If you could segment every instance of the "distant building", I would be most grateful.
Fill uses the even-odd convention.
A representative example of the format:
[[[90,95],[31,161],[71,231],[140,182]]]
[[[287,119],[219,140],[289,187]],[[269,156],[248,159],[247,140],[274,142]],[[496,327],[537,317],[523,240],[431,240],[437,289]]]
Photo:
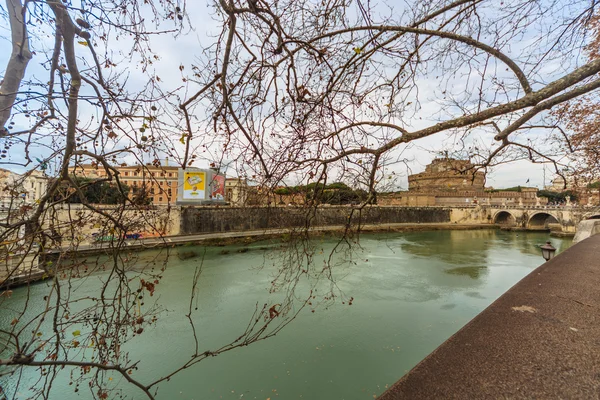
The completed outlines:
[[[178,177],[178,167],[147,165],[144,166],[139,165],[135,166],[117,166],[115,167],[119,173],[119,180],[130,188],[129,196],[132,197],[140,194],[144,194],[146,198],[151,199],[152,204],[158,205],[175,204],[177,199]],[[106,170],[101,166],[93,164],[82,164],[73,169],[74,175],[90,178],[102,178],[107,176]]]
[[[566,188],[565,185],[565,179],[560,176],[555,177],[552,181],[551,185],[545,186],[544,190],[555,192],[562,192],[569,191],[577,197],[577,202],[581,205],[592,206],[596,206],[600,204],[599,182],[585,177],[575,176],[572,175],[567,177],[566,182]]]
[[[119,173],[119,180],[130,188],[130,197],[143,193],[156,205],[176,204],[178,196],[179,174],[179,168],[175,166],[150,165],[138,166],[114,166]],[[225,200],[233,205],[244,205],[248,196],[248,185],[245,179],[241,178],[226,178],[225,183]],[[93,164],[83,164],[77,166],[73,171],[75,175],[90,178],[101,178],[107,175],[105,169],[101,166]]]
[[[592,185],[594,184],[594,180],[589,179],[588,177],[582,176],[571,175],[566,177],[566,181],[562,176],[557,176],[552,180],[551,184],[544,187],[545,190],[557,192],[572,191],[583,192]]]
[[[562,176],[558,176],[552,180],[551,184],[544,187],[545,190],[557,192],[562,192],[566,190],[571,186],[573,182],[569,182],[565,185],[565,180]]]
[[[426,166],[425,171],[417,174],[409,175],[408,180],[410,192],[428,191],[479,191],[483,192],[485,181],[485,173],[480,171],[475,172],[471,163],[467,160],[461,160],[446,158],[433,159],[430,164]]]
[[[249,192],[249,187],[246,179],[242,178],[226,178],[225,185],[225,197],[226,201],[233,205],[245,205],[248,198]]]
[[[538,188],[522,188],[521,192],[496,190],[487,192],[475,191],[458,191],[454,192],[444,191],[414,192],[407,191],[387,194],[382,194],[378,196],[378,204],[383,205],[395,205],[416,207],[423,206],[459,206],[482,205],[507,206],[528,206],[543,205],[547,204],[547,198],[537,198]]]
[[[408,191],[380,195],[377,202],[382,205],[421,206],[453,206],[486,205],[519,205],[530,206],[538,204],[542,205],[547,203],[547,198],[537,198],[538,189],[524,187],[517,191],[494,190],[490,188],[485,188],[485,172],[474,172],[472,164],[468,161],[444,158],[434,160],[426,166],[425,171],[408,177],[409,185]]]
[[[13,208],[17,206],[26,204],[30,205],[35,203],[41,199],[46,193],[48,179],[42,171],[34,170],[21,174],[5,169],[0,169],[0,189],[2,189],[0,197],[0,208],[3,209]]]
[[[33,170],[21,175],[22,179],[22,185],[25,192],[25,196],[24,199],[26,203],[30,204],[34,203],[38,201],[45,195],[47,191],[48,179],[44,172],[37,170]]]

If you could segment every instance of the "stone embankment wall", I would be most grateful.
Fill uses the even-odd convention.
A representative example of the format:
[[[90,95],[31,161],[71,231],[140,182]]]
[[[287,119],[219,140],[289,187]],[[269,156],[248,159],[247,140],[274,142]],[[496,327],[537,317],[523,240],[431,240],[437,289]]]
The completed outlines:
[[[361,211],[355,210],[348,206],[323,206],[316,209],[290,206],[260,206],[238,207],[191,206],[185,207],[150,207],[145,211],[128,209],[123,211],[111,206],[103,206],[102,211],[119,217],[128,227],[130,232],[139,232],[145,237],[157,236],[161,233],[168,236],[179,235],[287,228],[305,226],[308,218],[311,227],[338,226],[346,224],[352,212],[352,224],[378,225],[389,224],[490,224],[499,223],[499,216],[510,214],[516,225],[525,229],[536,229],[541,227],[532,225],[552,216],[558,223],[554,229],[564,232],[575,232],[577,223],[590,215],[591,211],[587,209],[579,209],[511,207],[503,208],[482,206],[448,207],[426,207],[382,206],[378,205],[366,207]],[[53,228],[69,240],[76,240],[79,234],[84,241],[93,233],[99,233],[112,225],[107,219],[80,206],[72,206],[57,210]],[[551,227],[548,223],[542,223],[543,229]]]
[[[168,236],[204,233],[211,233],[296,227],[304,226],[309,217],[311,227],[320,226],[339,226],[345,224],[352,210],[350,206],[326,206],[315,209],[307,209],[300,207],[277,206],[269,207],[260,206],[248,207],[213,207],[209,206],[187,207],[150,207],[146,210],[121,210],[113,206],[101,206],[102,211],[119,219],[127,226],[130,233],[139,233],[146,238],[163,234]],[[352,223],[375,225],[407,223],[408,224],[481,224],[492,223],[490,212],[483,207],[412,207],[390,206],[369,206],[360,211],[356,210],[352,214]],[[111,235],[106,229],[113,225],[108,219],[79,205],[72,205],[57,208],[52,225],[57,234],[63,236],[64,242],[89,242],[94,234]],[[50,224],[46,222],[44,227],[50,231]]]
[[[575,236],[572,243],[577,243],[594,235],[600,234],[600,219],[592,219],[590,220],[585,220],[580,222],[577,226],[577,231]]]
[[[345,206],[331,206],[314,209],[307,209],[292,207],[225,207],[221,208],[207,207],[185,207],[181,209],[179,234],[188,234],[284,228],[305,226],[308,217],[310,221],[310,226],[327,226],[344,225],[351,218],[353,224],[387,224],[410,223],[414,224],[425,223],[484,223],[488,222],[481,211],[474,209],[403,207],[366,207],[361,211],[355,210],[352,214],[352,208]]]
[[[172,236],[200,233],[211,233],[283,228],[304,226],[309,216],[310,226],[339,226],[345,224],[352,210],[350,206],[326,206],[315,209],[283,206],[224,207],[204,206],[173,207],[159,206],[149,207],[143,210],[127,209],[123,210],[115,206],[101,205],[97,206],[102,212],[112,216],[127,226],[129,233],[138,233],[147,238],[162,235]],[[490,222],[487,213],[482,208],[466,207],[462,208],[434,207],[371,206],[352,213],[352,224],[390,224],[407,223],[411,224],[436,223],[480,224]],[[62,237],[63,245],[69,244],[88,243],[93,240],[93,235],[108,236],[113,234],[110,228],[115,225],[106,217],[77,204],[57,206],[44,222],[43,227],[49,234]]]
[[[79,204],[59,206],[55,208],[51,218],[46,218],[44,222],[44,228],[63,237],[63,241],[88,241],[92,234],[111,235],[110,228],[115,225],[110,219]],[[124,210],[117,206],[105,205],[96,205],[100,211],[111,216],[128,228],[129,233],[141,233],[145,237],[164,235],[176,235],[179,231],[179,211],[177,207],[169,208],[164,206],[150,207],[144,210],[128,209]]]

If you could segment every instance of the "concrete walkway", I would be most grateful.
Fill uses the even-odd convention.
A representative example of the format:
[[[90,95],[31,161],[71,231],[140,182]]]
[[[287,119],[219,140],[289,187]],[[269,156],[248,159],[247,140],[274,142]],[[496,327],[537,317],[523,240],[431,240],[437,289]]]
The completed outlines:
[[[517,284],[427,357],[381,396],[380,400],[417,399],[600,399],[600,235],[596,235],[575,245],[535,270]]]

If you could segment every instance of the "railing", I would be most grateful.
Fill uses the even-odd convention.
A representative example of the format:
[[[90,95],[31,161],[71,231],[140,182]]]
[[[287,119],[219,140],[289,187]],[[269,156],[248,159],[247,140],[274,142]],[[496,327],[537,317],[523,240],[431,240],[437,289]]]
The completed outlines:
[[[534,205],[512,205],[514,204],[506,205],[487,205],[483,204],[482,206],[485,207],[497,209],[538,209],[561,210],[585,210],[589,208],[588,206],[574,205],[538,205],[540,206]],[[595,207],[598,211],[600,214],[600,207]]]

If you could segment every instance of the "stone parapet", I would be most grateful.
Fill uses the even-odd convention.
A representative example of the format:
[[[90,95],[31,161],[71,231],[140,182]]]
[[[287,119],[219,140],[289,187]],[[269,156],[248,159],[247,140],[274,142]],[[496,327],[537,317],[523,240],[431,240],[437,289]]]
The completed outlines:
[[[389,207],[369,206],[360,210],[347,206],[329,206],[314,208],[290,207],[260,207],[221,207],[217,208],[185,207],[181,209],[181,227],[180,234],[189,234],[251,230],[302,227],[309,221],[311,226],[345,225],[349,221],[353,224],[428,223],[452,223],[452,210],[448,208],[402,207]]]

